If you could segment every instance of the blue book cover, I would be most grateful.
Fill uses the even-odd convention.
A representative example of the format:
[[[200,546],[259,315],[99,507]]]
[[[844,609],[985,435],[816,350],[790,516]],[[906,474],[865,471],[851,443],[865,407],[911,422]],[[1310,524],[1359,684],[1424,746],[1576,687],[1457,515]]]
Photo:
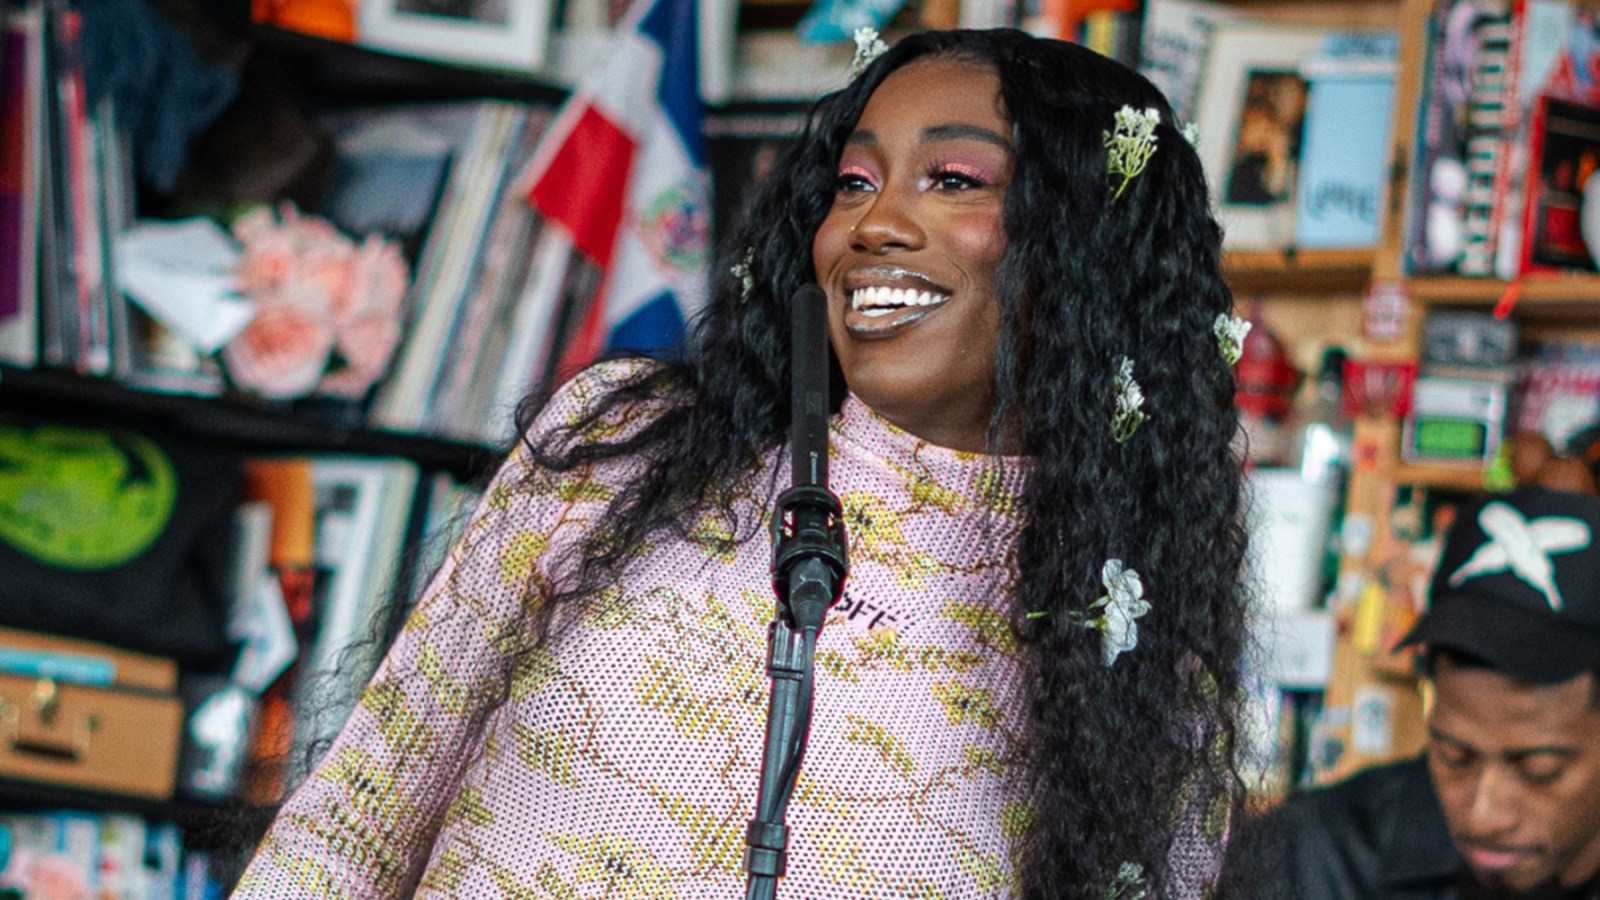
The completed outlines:
[[[1378,241],[1390,138],[1394,84],[1392,63],[1367,59],[1357,62],[1327,61],[1326,65],[1307,65],[1305,72],[1309,85],[1296,204],[1296,244],[1302,248],[1357,248],[1375,246]]]

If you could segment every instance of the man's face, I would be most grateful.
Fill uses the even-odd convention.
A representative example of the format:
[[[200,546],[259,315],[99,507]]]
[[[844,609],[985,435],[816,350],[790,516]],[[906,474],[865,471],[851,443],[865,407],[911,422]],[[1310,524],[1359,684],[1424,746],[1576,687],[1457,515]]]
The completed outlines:
[[[1492,670],[1463,666],[1442,654],[1435,665],[1435,699],[1429,718],[1428,763],[1453,839],[1479,883],[1514,894],[1553,882],[1568,886],[1580,885],[1600,871],[1600,711],[1594,703],[1595,679],[1591,673],[1557,685],[1531,685]]]

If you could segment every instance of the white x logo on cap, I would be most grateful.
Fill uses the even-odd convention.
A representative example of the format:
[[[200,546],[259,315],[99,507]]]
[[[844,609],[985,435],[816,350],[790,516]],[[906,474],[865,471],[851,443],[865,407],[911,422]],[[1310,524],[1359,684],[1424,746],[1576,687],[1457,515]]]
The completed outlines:
[[[1564,603],[1554,580],[1554,566],[1550,555],[1586,548],[1591,542],[1591,532],[1587,523],[1575,518],[1548,516],[1529,522],[1513,507],[1497,501],[1486,504],[1477,516],[1479,524],[1490,539],[1475,550],[1468,560],[1449,576],[1448,583],[1455,587],[1470,578],[1510,569],[1513,574],[1543,594],[1552,609],[1560,612]]]

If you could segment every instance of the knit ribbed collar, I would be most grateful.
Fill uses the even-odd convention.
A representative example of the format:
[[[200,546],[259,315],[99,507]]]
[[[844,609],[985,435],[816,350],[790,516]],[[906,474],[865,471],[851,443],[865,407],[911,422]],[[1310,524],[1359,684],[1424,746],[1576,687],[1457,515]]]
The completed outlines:
[[[909,433],[874,411],[852,393],[846,395],[839,414],[833,419],[831,428],[837,453],[852,452],[875,459],[899,474],[927,479],[949,488],[961,490],[969,496],[980,496],[986,486],[996,485],[1002,489],[1006,498],[999,504],[1005,508],[1013,508],[1035,463],[1032,457],[991,455],[950,449],[933,444]]]

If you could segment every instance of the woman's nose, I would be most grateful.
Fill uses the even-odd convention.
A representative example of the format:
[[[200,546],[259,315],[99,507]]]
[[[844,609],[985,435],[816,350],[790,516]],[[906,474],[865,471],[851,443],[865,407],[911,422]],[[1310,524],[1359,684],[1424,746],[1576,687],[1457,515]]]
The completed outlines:
[[[872,201],[851,231],[850,236],[852,249],[877,255],[893,249],[918,249],[923,246],[925,235],[917,220],[915,192],[892,188],[885,188],[874,196]]]

